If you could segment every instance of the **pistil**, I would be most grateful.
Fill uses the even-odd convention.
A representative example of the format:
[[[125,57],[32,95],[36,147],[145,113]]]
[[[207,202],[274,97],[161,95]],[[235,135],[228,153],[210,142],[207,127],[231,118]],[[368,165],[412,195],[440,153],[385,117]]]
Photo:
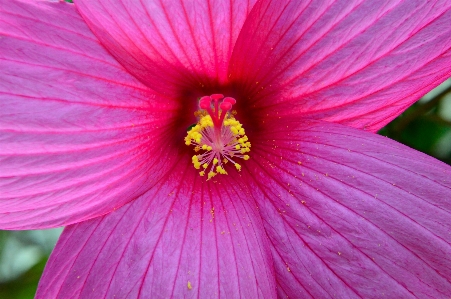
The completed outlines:
[[[198,123],[188,131],[185,141],[185,145],[195,145],[194,149],[197,154],[192,157],[192,163],[196,169],[201,169],[200,176],[204,176],[207,172],[207,180],[209,180],[218,174],[228,174],[225,165],[228,163],[232,163],[239,172],[242,166],[233,160],[237,158],[248,160],[250,155],[245,154],[250,151],[251,143],[249,142],[244,129],[239,121],[235,119],[234,114],[231,110],[236,100],[230,97],[225,97],[221,94],[214,94],[210,96],[205,96],[200,99],[199,104],[200,110],[195,112],[195,116],[198,117]]]

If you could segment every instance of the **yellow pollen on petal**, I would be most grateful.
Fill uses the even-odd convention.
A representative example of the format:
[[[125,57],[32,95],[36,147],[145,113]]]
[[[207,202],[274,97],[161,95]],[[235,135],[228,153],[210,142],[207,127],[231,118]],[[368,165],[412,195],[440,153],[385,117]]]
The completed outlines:
[[[230,109],[236,101],[231,98],[223,98],[223,95],[215,94],[209,97],[204,97],[200,98],[199,105],[201,109],[193,113],[198,119],[198,123],[190,128],[184,140],[185,144],[194,146],[194,150],[197,154],[192,157],[192,162],[195,169],[200,169],[199,176],[207,176],[207,181],[219,174],[227,175],[226,165],[229,162],[234,165],[237,171],[241,171],[241,165],[236,163],[236,159],[249,160],[248,152],[250,152],[251,145],[242,125],[235,117],[236,111]]]

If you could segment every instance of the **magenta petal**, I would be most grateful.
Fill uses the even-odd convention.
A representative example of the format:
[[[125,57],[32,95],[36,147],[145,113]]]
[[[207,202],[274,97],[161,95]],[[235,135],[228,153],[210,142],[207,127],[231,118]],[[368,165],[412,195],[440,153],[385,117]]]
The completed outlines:
[[[161,150],[153,147],[162,137],[155,133],[154,127],[162,126],[168,121],[165,110],[173,109],[174,104],[163,98],[165,104],[155,104],[156,96],[130,75],[102,48],[76,11],[73,5],[67,3],[33,2],[26,3],[16,1],[0,0],[0,103],[0,228],[5,229],[18,229],[51,227],[69,224],[104,214],[126,203],[148,190],[150,178],[155,174],[148,171]]]
[[[254,201],[246,198],[248,191],[236,186],[235,182],[226,179],[221,184],[207,183],[185,162],[164,181],[137,200],[106,216],[67,227],[52,254],[41,279],[36,298],[223,298],[274,298],[276,290],[270,249],[260,216]]]
[[[268,127],[264,137],[253,141],[253,155],[246,165],[253,178],[254,195],[258,200],[267,233],[273,245],[273,254],[280,296],[287,296],[291,298],[412,298],[447,298],[451,292],[451,168],[439,161],[383,137],[340,125],[323,122],[303,122],[294,120],[281,122],[276,126]]]
[[[75,2],[78,8],[92,30],[113,55],[133,74],[152,89],[167,95],[175,95],[168,89],[175,85],[182,90],[195,87],[207,87],[213,81],[225,82],[227,75],[227,70],[233,47],[246,17],[256,0],[216,1],[205,1],[201,0],[189,1],[137,1],[109,0],[101,1],[81,0]]]
[[[293,114],[340,123],[372,131],[377,131],[423,95],[451,75],[451,2],[418,0],[406,1],[393,0],[375,1],[295,1],[286,2],[263,0],[256,5],[245,24],[235,47],[231,62],[231,79],[243,83],[255,102],[249,103],[258,109],[263,109],[262,116],[271,111],[280,115]]]

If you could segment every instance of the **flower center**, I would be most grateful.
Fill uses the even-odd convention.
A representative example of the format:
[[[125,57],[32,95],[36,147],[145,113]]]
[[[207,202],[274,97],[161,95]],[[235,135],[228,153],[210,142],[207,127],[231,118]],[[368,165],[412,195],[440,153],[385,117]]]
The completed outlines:
[[[232,106],[236,103],[236,100],[230,97],[225,97],[221,94],[214,94],[210,96],[205,96],[200,99],[199,105],[201,109],[195,112],[195,115],[198,119],[198,123],[189,130],[185,139],[185,145],[195,145],[194,150],[197,154],[192,157],[192,163],[196,169],[202,169],[199,174],[203,177],[208,170],[207,181],[218,174],[227,174],[225,168],[225,164],[232,163],[239,172],[241,169],[241,165],[233,161],[234,158],[240,158],[248,161],[249,156],[244,153],[250,152],[251,143],[249,142],[241,123],[233,116],[237,113],[231,110]]]

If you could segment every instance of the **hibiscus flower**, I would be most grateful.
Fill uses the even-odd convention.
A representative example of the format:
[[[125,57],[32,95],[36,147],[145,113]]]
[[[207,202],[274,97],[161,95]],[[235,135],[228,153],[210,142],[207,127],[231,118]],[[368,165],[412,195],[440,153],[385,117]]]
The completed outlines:
[[[14,0],[0,0],[0,227],[4,229],[37,229],[66,226],[51,256],[38,287],[36,298],[383,298],[448,298],[451,293],[451,167],[375,133],[428,91],[451,75],[451,2],[424,0],[294,1],[248,0],[212,1],[155,0],[127,1],[119,0],[60,2]],[[206,163],[215,175],[198,175]],[[208,165],[223,162],[220,170]]]

